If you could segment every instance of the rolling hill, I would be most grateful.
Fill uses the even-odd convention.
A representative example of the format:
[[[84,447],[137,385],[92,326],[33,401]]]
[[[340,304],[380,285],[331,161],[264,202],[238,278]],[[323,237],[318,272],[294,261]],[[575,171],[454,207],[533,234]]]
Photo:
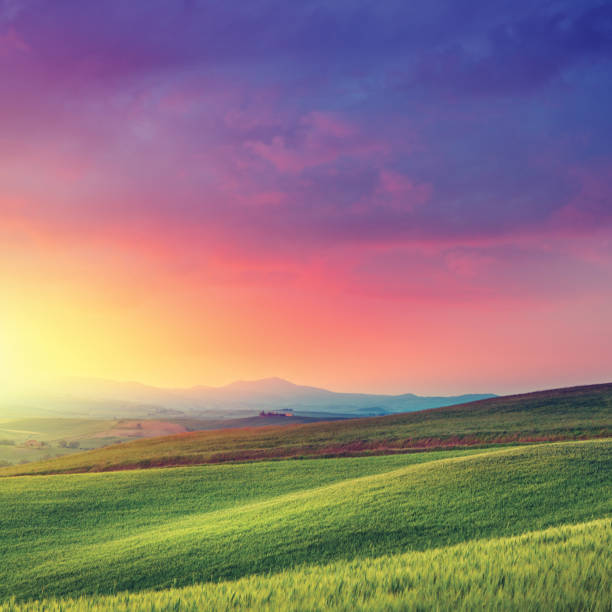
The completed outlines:
[[[307,566],[268,575],[254,575],[233,581],[199,584],[189,587],[137,592],[123,592],[117,595],[100,595],[0,604],[0,612],[37,612],[42,609],[52,612],[129,612],[147,610],[208,610],[212,612],[239,610],[272,612],[283,611],[321,610],[371,612],[398,610],[448,610],[471,611],[478,609],[525,610],[589,610],[593,612],[608,612],[612,606],[609,584],[612,573],[609,551],[612,546],[612,520],[593,521],[529,532],[520,536],[474,541],[423,551]]]
[[[553,609],[610,610],[612,515],[612,384],[523,394],[404,414],[297,425],[194,432],[132,442],[0,471],[0,612],[136,610],[318,610]]]
[[[610,436],[612,432],[612,383],[554,390],[482,400],[461,405],[394,415],[280,427],[271,427],[193,432],[126,443],[46,461],[0,469],[0,475],[111,470],[132,468],[319,456],[320,457],[397,453],[443,448],[600,437]]]
[[[62,391],[52,387],[41,387],[11,398],[5,397],[0,401],[0,467],[44,460],[54,457],[73,454],[80,449],[94,449],[131,440],[197,430],[270,426],[334,420],[443,406],[489,396],[475,395],[447,397],[421,397],[410,394],[397,396],[337,393],[313,387],[300,386],[278,378],[271,378],[254,381],[238,381],[222,387],[195,387],[187,389],[162,389],[131,382],[117,382],[95,379],[67,379],[62,386]]]
[[[292,580],[290,571],[317,579],[325,564],[333,563],[328,589],[337,593],[339,577],[351,567],[363,567],[365,572],[382,572],[388,562],[396,576],[395,593],[407,591],[411,578],[405,561],[417,559],[416,576],[430,559],[441,566],[444,546],[468,546],[448,551],[449,568],[441,585],[450,598],[463,580],[502,580],[504,563],[509,567],[519,558],[565,550],[567,559],[584,549],[580,564],[570,564],[563,584],[568,584],[576,570],[598,555],[598,533],[609,540],[610,521],[529,536],[552,547],[521,549],[519,540],[497,540],[530,532],[608,518],[612,513],[612,440],[541,444],[503,449],[336,459],[270,462],[111,473],[8,478],[0,479],[3,512],[0,516],[0,599],[87,596],[186,586],[254,576],[265,583],[267,573],[281,574],[268,580]],[[549,597],[559,596],[559,582],[543,583],[532,565],[512,577],[525,597],[531,588],[544,590]],[[452,569],[466,564],[465,554],[487,549],[505,551],[502,560],[476,554],[472,573],[452,581]],[[590,574],[592,593],[600,593],[610,566],[604,556]],[[370,592],[392,588],[379,573]],[[433,597],[431,581],[425,580],[423,597]],[[496,598],[504,586],[496,582],[488,596]],[[531,576],[532,583],[520,583],[520,577]],[[471,544],[475,540],[493,539],[491,543]],[[403,560],[395,555],[418,555]],[[361,574],[361,588],[369,588]],[[247,597],[249,586],[238,597]]]
[[[210,430],[321,422],[340,418],[321,415],[311,417],[272,412],[239,418],[213,418],[173,417],[162,419],[149,418],[104,420],[88,418],[46,417],[27,417],[8,419],[0,419],[0,466],[28,463],[106,446],[132,440],[155,437],[199,430]]]

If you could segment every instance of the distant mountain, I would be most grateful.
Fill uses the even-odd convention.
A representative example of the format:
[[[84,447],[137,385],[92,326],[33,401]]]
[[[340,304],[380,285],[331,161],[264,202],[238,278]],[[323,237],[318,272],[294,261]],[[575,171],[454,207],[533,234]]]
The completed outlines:
[[[295,417],[256,417],[212,423],[187,418],[173,420],[187,429],[220,429],[216,431],[196,431],[100,449],[33,464],[0,468],[0,476],[23,474],[90,471],[144,467],[174,466],[226,462],[240,462],[267,459],[370,455],[499,445],[541,443],[546,441],[577,440],[612,436],[612,383],[560,389],[555,389],[489,399],[450,407],[344,421],[299,424],[289,428]],[[252,427],[263,422],[274,427],[263,430]],[[30,427],[24,420],[14,428],[24,429]],[[591,471],[601,473],[601,466],[594,464]],[[251,427],[237,432],[227,427]]]
[[[297,385],[278,377],[251,381],[237,381],[221,387],[200,386],[183,389],[163,389],[132,382],[119,382],[96,379],[66,379],[61,392],[39,392],[30,398],[20,398],[19,407],[22,414],[60,414],[70,416],[109,417],[177,417],[181,416],[227,418],[249,417],[263,410],[290,411],[299,416],[332,417],[371,416],[413,411],[447,406],[494,397],[494,394],[475,394],[444,397],[425,397],[409,394],[398,395],[339,393],[314,387]]]

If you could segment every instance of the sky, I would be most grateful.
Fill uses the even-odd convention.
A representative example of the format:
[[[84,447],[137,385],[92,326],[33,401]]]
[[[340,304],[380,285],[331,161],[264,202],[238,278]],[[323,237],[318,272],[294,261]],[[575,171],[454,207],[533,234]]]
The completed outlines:
[[[216,1],[210,0],[0,0],[0,379],[5,390],[48,377],[79,376],[139,381],[160,386],[185,386],[273,376],[345,391],[442,393],[511,392],[612,380],[612,3],[599,1],[453,0]]]

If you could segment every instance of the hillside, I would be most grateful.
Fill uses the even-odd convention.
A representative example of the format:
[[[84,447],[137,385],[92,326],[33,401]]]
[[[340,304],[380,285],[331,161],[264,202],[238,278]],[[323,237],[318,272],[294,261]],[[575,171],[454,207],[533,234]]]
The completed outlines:
[[[8,419],[0,419],[0,466],[14,465],[44,460],[137,439],[157,437],[199,430],[208,430],[308,423],[333,420],[322,415],[311,417],[266,412],[255,416],[239,418],[208,419],[183,417],[160,419],[148,418],[107,420],[76,418],[27,417]]]
[[[535,531],[520,536],[471,542],[431,550],[303,567],[267,576],[255,575],[232,581],[108,596],[87,596],[76,599],[48,599],[26,603],[0,604],[0,612],[36,612],[41,609],[57,612],[102,612],[110,609],[120,612],[148,610],[208,610],[212,612],[225,612],[233,609],[270,612],[296,612],[304,610],[351,610],[370,612],[398,610],[449,610],[472,611],[476,609],[529,610],[590,610],[594,612],[608,612],[612,607],[612,595],[609,587],[612,569],[609,552],[612,547],[612,520],[602,520]]]
[[[280,458],[398,453],[442,448],[599,437],[612,434],[612,383],[546,391],[484,400],[451,407],[395,415],[281,427],[272,427],[194,432],[121,444],[42,462],[0,469],[0,475],[110,470],[143,467],[212,463]]]
[[[609,517],[612,513],[612,440],[547,444],[485,451],[445,459],[432,454],[194,467],[121,473],[11,478],[0,480],[3,511],[0,517],[0,599],[14,596],[18,599],[138,591],[230,579],[340,561],[347,561],[435,549],[481,539],[515,536],[530,531]]]

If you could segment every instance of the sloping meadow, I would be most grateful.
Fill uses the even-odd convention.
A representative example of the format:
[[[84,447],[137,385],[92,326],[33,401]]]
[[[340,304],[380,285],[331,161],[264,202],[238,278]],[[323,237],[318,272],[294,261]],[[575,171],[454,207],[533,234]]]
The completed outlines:
[[[75,599],[51,599],[21,603],[12,600],[0,606],[0,612],[102,612],[108,610],[122,612],[170,610],[224,612],[232,610],[248,610],[270,612],[296,612],[306,610],[370,611],[417,610],[589,610],[593,612],[606,612],[612,608],[612,592],[609,587],[612,576],[612,522],[608,519],[532,532],[521,536],[469,542],[454,546],[373,558],[361,558],[324,565],[310,565],[269,575],[254,575],[234,581],[200,584],[190,587],[103,596],[86,596]]]
[[[337,561],[349,562],[412,551],[425,551],[475,540],[512,536],[556,526],[612,516],[612,441],[604,440],[527,446],[446,458],[441,454],[426,462],[410,463],[410,459],[426,455],[314,460],[138,471],[121,473],[8,478],[0,480],[2,508],[0,552],[1,598],[23,600],[52,596],[73,596],[176,587],[278,572]]]

